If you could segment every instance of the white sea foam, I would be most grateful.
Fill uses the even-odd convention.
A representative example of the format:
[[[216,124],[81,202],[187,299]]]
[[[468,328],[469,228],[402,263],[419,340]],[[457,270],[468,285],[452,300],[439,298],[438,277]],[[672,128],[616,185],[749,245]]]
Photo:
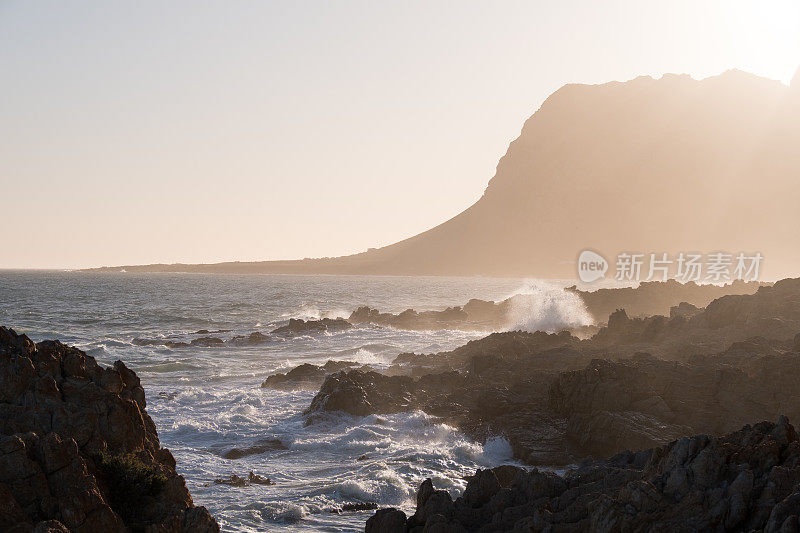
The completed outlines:
[[[565,328],[579,327],[593,324],[593,319],[579,296],[554,282],[542,280],[526,280],[524,287],[513,293],[510,297],[512,302],[509,317],[509,330],[514,330],[555,332]]]

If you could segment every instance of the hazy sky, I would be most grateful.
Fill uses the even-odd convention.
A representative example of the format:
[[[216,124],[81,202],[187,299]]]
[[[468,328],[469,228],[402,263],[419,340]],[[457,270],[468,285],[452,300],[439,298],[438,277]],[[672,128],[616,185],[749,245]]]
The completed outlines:
[[[734,67],[788,82],[800,63],[800,1],[736,1],[407,2],[200,2],[0,1],[0,212],[4,241],[0,249],[0,267],[74,267],[136,263],[279,259],[348,254],[408,237],[452,217],[479,198],[498,161],[527,119],[550,93],[567,82],[597,83],[676,71],[703,78]]]

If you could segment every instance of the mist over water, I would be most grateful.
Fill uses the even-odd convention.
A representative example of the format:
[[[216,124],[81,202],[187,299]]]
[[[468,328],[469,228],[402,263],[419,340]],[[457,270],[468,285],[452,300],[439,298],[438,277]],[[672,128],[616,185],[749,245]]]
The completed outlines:
[[[588,316],[576,296],[554,283],[515,279],[315,276],[273,276],[85,273],[0,271],[0,323],[38,340],[55,338],[77,346],[107,365],[120,358],[139,375],[147,395],[148,411],[157,426],[162,445],[172,451],[196,503],[207,506],[225,531],[293,530],[299,528],[322,531],[361,531],[371,511],[333,513],[344,504],[369,502],[411,510],[418,483],[427,477],[456,494],[465,486],[464,476],[479,468],[511,461],[511,448],[502,438],[491,438],[485,443],[475,443],[456,430],[421,412],[362,417],[330,414],[307,426],[303,413],[316,391],[277,391],[259,387],[266,376],[305,363],[323,363],[329,359],[355,361],[383,369],[402,351],[430,353],[452,349],[486,333],[453,331],[414,332],[364,325],[339,333],[274,339],[264,345],[174,348],[133,344],[134,339],[190,341],[198,329],[231,331],[211,334],[224,339],[257,331],[268,333],[293,318],[345,317],[361,304],[388,311],[443,309],[476,298],[499,301],[515,293],[514,328],[554,330],[564,326],[585,324]],[[235,474],[246,477],[250,470],[273,480],[276,485],[238,488],[214,484],[213,480]],[[227,450],[246,447],[267,439],[278,439],[284,448],[231,461],[221,456]]]

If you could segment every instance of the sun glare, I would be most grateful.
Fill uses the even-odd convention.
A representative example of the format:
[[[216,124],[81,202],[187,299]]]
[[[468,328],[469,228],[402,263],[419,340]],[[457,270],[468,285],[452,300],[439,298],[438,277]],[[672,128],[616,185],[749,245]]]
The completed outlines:
[[[800,3],[796,0],[776,0],[768,2],[755,2],[746,0],[738,2],[725,2],[723,28],[737,44],[736,54],[742,63],[738,68],[784,82],[790,83],[800,63]]]

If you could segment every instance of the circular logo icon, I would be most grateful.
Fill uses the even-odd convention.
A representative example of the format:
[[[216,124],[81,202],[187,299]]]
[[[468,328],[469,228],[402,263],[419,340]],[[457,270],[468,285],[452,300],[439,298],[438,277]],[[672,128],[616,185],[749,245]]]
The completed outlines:
[[[608,269],[608,263],[604,257],[597,253],[591,250],[585,250],[580,253],[578,260],[578,276],[581,281],[585,283],[591,283],[604,277]]]

